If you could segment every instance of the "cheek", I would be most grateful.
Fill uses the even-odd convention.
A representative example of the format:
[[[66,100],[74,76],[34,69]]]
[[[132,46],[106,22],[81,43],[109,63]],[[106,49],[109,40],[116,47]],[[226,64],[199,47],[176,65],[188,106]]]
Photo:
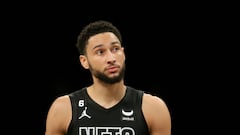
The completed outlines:
[[[93,67],[94,68],[99,67],[105,64],[102,63],[104,63],[103,60],[104,59],[99,59],[95,58],[93,59],[89,59],[88,62],[89,66]]]

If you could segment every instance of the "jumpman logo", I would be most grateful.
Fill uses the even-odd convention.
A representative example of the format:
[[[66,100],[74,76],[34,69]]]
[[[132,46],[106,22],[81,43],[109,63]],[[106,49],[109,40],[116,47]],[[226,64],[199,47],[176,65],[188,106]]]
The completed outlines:
[[[78,118],[80,119],[84,117],[85,116],[89,118],[90,120],[91,116],[88,115],[86,111],[87,111],[87,107],[85,107],[85,108],[81,114],[82,115]]]

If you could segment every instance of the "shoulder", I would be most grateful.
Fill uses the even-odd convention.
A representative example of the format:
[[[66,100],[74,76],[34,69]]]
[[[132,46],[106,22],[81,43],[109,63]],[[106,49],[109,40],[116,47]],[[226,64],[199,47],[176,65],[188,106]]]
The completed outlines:
[[[147,93],[144,93],[143,96],[143,102],[146,103],[146,104],[151,106],[152,105],[157,105],[159,107],[166,107],[166,105],[165,101],[161,98],[157,96]]]
[[[49,111],[50,115],[52,112],[56,117],[58,116],[64,118],[63,116],[66,116],[66,114],[69,114],[71,110],[71,104],[70,99],[68,95],[63,95],[65,96],[61,96],[55,99],[52,104]]]
[[[61,109],[59,110],[61,110],[65,108],[65,107],[70,105],[70,99],[68,95],[64,95],[64,96],[57,97],[53,102],[50,109],[57,110]]]
[[[169,110],[167,105],[165,101],[161,98],[148,93],[144,93],[143,97],[142,106],[144,116],[150,129],[150,130],[158,132],[159,129],[163,129],[167,130],[170,129],[171,125],[171,119]],[[159,133],[162,132],[164,131],[159,131]]]
[[[65,96],[61,96],[55,99],[51,105],[49,110],[48,112],[46,124],[47,130],[53,130],[58,132],[59,131],[66,131],[71,120],[71,115],[72,117],[71,111],[72,113],[71,107],[71,103],[68,95],[63,95]]]
[[[157,96],[150,94],[144,93],[143,96],[143,102],[142,100],[143,108],[144,110],[152,114],[153,110],[155,111],[153,112],[157,112],[163,114],[161,115],[168,114],[169,112],[168,107],[165,101],[161,98]]]

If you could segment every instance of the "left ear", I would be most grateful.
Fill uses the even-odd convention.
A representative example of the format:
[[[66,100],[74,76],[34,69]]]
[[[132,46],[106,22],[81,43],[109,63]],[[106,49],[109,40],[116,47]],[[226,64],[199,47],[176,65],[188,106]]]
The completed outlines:
[[[79,58],[81,64],[85,69],[89,69],[89,66],[88,61],[85,55],[80,55]]]
[[[125,51],[123,46],[122,48],[121,48],[124,56],[124,60],[126,58],[125,55]]]

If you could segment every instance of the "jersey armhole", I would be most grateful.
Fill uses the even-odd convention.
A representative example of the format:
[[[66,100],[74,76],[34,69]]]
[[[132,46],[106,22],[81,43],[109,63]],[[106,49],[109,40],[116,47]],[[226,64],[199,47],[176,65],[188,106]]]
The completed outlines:
[[[72,94],[70,94],[68,95],[71,103],[72,114],[70,123],[69,124],[67,131],[67,134],[66,135],[72,134],[69,132],[74,130],[72,130],[75,120],[76,122],[76,115],[75,117],[76,113],[76,109],[74,109],[76,104],[76,100],[75,102],[74,98]]]
[[[144,123],[143,124],[144,128],[149,130],[149,127],[148,127],[146,119],[144,115],[142,106],[143,102],[143,98],[145,91],[141,90],[138,90],[138,97],[140,102],[137,102],[140,104],[138,105],[140,109],[140,113],[139,114],[141,118],[143,118]]]

